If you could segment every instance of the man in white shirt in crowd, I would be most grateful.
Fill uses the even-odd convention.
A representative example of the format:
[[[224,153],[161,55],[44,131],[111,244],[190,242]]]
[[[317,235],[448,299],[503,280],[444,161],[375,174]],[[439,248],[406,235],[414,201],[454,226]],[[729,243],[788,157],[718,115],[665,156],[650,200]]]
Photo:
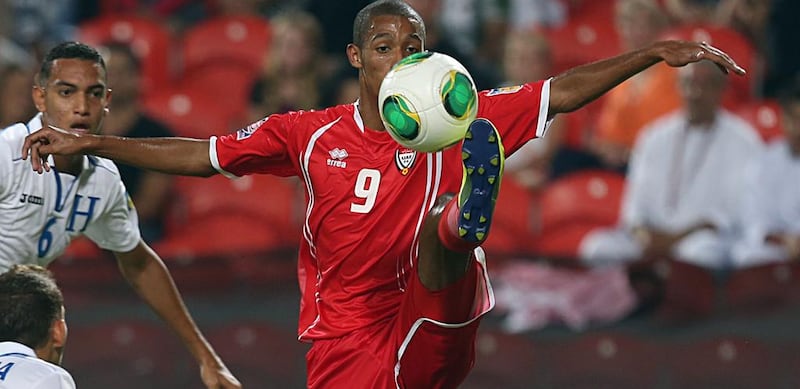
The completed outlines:
[[[679,69],[679,86],[684,108],[655,121],[645,129],[633,150],[619,227],[595,231],[585,237],[580,248],[581,261],[591,266],[607,264],[623,264],[662,258],[670,258],[708,269],[723,269],[731,267],[730,254],[734,229],[745,191],[745,184],[741,177],[750,162],[761,154],[763,146],[754,129],[741,119],[720,108],[721,97],[726,85],[726,78],[710,63],[698,63]]]
[[[60,256],[75,237],[85,235],[100,247],[114,253],[121,273],[139,295],[177,334],[198,363],[202,379],[208,389],[235,389],[241,387],[203,336],[189,314],[163,261],[141,238],[136,211],[121,180],[117,167],[108,159],[79,155],[53,156],[47,162],[53,169],[41,175],[31,169],[30,164],[20,157],[25,136],[49,125],[77,133],[99,133],[112,93],[108,88],[105,62],[95,49],[76,42],[64,42],[48,52],[37,75],[32,93],[38,114],[26,124],[20,123],[0,131],[0,274],[15,264],[33,264],[46,266]]]
[[[0,364],[0,389],[75,389],[75,384],[70,374],[59,366],[67,338],[67,329],[62,295],[49,271],[39,266],[15,265],[11,270],[0,275]]]
[[[792,261],[800,261],[800,81],[787,89],[780,99],[785,137],[773,142],[762,156],[756,159],[745,176],[746,184],[740,222],[742,236],[734,246],[732,258],[737,267],[746,267],[775,262]]]

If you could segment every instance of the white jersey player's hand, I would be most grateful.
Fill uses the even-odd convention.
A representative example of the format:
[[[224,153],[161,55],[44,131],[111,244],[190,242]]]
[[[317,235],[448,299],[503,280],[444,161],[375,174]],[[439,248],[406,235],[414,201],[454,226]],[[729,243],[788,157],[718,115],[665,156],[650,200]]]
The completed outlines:
[[[209,389],[241,389],[242,385],[241,384],[221,361],[217,360],[215,363],[203,364],[201,366],[201,377],[205,385]]]

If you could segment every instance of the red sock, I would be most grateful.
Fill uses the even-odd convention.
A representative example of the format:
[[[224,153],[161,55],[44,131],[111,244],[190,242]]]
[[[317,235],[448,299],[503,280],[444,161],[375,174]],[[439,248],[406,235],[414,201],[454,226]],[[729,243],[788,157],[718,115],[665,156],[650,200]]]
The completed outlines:
[[[458,197],[451,199],[443,211],[438,226],[438,236],[443,245],[448,249],[455,252],[470,252],[480,244],[466,241],[459,236],[458,231],[459,209],[457,205]]]

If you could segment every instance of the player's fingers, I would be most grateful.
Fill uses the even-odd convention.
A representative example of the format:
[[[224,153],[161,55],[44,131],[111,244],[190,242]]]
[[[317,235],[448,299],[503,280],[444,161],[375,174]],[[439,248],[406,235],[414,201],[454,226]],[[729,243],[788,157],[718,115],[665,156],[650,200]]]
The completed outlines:
[[[703,57],[715,62],[720,69],[727,74],[729,70],[737,74],[742,75],[746,74],[746,70],[739,65],[726,53],[718,48],[703,42],[701,46],[704,52]]]
[[[35,142],[35,144],[30,145],[30,153],[32,169],[37,172],[42,174],[42,161],[40,157],[38,148],[39,144]]]

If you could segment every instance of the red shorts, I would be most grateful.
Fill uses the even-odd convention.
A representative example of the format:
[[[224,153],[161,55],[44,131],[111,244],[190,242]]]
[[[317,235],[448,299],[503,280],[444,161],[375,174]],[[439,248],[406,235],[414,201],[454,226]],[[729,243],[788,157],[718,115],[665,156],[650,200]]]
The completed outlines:
[[[395,388],[414,389],[418,388],[431,389],[455,388],[464,380],[474,363],[474,345],[480,318],[495,305],[481,251],[465,277],[444,289],[436,292],[428,291],[421,283],[418,277],[411,277],[410,285],[401,303],[397,317],[391,320],[374,324],[340,338],[314,341],[312,347],[307,356],[308,376],[308,387],[316,389],[386,389]],[[447,319],[460,311],[461,320],[456,322]],[[467,311],[469,315],[465,322],[462,313]]]

